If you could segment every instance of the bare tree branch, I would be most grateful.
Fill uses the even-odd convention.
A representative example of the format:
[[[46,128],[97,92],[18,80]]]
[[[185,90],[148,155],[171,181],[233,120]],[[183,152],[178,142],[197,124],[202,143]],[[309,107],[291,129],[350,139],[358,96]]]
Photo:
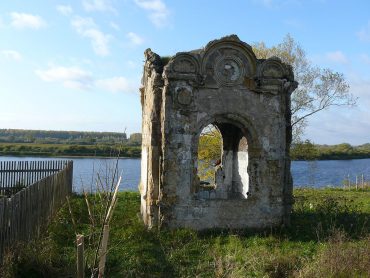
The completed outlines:
[[[324,69],[313,66],[306,56],[305,52],[297,42],[288,34],[281,43],[276,46],[271,47],[267,47],[264,42],[254,43],[253,48],[255,53],[258,58],[266,59],[273,56],[277,56],[285,63],[292,65],[295,77],[299,84],[297,89],[292,93],[291,100],[292,123],[293,131],[293,140],[297,141],[304,132],[307,122],[307,118],[315,114],[332,106],[345,106],[350,107],[356,105],[357,100],[349,91],[349,86],[342,73],[335,72],[330,69]]]

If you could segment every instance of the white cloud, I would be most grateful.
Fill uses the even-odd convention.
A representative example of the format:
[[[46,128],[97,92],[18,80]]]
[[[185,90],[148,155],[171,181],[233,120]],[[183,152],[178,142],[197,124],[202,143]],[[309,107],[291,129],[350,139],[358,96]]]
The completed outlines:
[[[167,25],[168,23],[169,11],[165,3],[161,0],[135,0],[135,3],[140,7],[146,10],[150,13],[149,16],[150,19],[156,27],[163,27]]]
[[[95,29],[89,29],[85,31],[84,30],[83,36],[84,36],[91,39],[92,46],[94,50],[95,53],[100,56],[106,56],[110,53],[108,45],[110,40],[111,36],[105,34],[99,30]]]
[[[76,29],[77,32],[81,33],[85,30],[89,28],[96,28],[96,25],[93,19],[89,17],[87,17],[89,18],[76,16],[71,22],[72,26]]]
[[[348,62],[348,60],[344,53],[340,51],[333,51],[335,52],[330,52],[326,53],[326,58],[330,61],[336,63],[343,64],[347,64]]]
[[[16,61],[21,61],[22,59],[22,57],[20,53],[14,50],[3,50],[2,49],[1,54],[8,59]]]
[[[127,67],[128,67],[132,69],[138,68],[139,67],[138,63],[131,60],[130,60],[126,62]]]
[[[1,29],[4,25],[4,23],[2,18],[0,15],[0,27]]]
[[[116,93],[118,92],[129,93],[138,92],[139,85],[138,81],[132,81],[122,76],[107,78],[97,79],[89,72],[79,67],[75,66],[68,67],[51,65],[48,69],[44,70],[36,70],[35,72],[38,77],[42,80],[46,82],[52,82],[61,83],[64,87],[73,89],[86,90],[94,90],[98,89],[103,91]]]
[[[36,70],[35,72],[43,81],[50,82],[61,82],[65,87],[75,89],[79,89],[86,90],[91,89],[93,84],[93,80],[92,75],[88,72],[78,67],[51,66],[46,70]]]
[[[95,82],[96,86],[101,89],[104,90],[115,93],[118,92],[131,93],[135,92],[134,93],[138,92],[139,85],[134,83],[130,81],[124,77],[120,76],[121,77],[115,77],[104,79],[100,79]]]
[[[354,76],[351,76],[350,81],[349,79],[350,87],[350,92],[354,94],[356,96],[360,98],[359,101],[362,105],[365,101],[366,105],[370,105],[370,94],[369,96],[370,88],[370,79],[363,78],[358,75]]]
[[[256,0],[258,1],[254,1],[260,3],[264,6],[268,8],[272,8],[274,3],[274,1],[272,0]]]
[[[112,6],[111,1],[107,0],[83,0],[82,3],[85,10],[89,12],[97,11],[101,12],[105,12],[107,11],[112,12],[116,12],[115,8]]]
[[[144,39],[135,33],[133,32],[129,32],[127,35],[128,38],[133,45],[141,45],[144,41]]]
[[[357,33],[358,38],[362,41],[366,42],[370,42],[370,20],[367,25],[364,27],[358,32]]]
[[[117,31],[120,31],[120,29],[119,25],[113,22],[110,22],[110,24],[111,28],[112,28]]]
[[[360,57],[363,62],[370,65],[370,56],[367,54],[361,54]]]
[[[71,22],[72,25],[78,33],[82,36],[90,39],[93,49],[96,54],[100,56],[106,56],[110,54],[109,47],[109,42],[112,38],[111,35],[106,34],[100,31],[95,23],[92,18],[75,17]]]
[[[41,16],[24,13],[13,12],[10,14],[11,18],[11,26],[12,26],[18,29],[24,29],[28,28],[33,29],[39,29],[46,26],[46,22],[40,17]]]
[[[67,5],[59,5],[55,8],[59,11],[58,12],[65,16],[68,16],[72,14],[73,12],[73,10],[71,6]]]

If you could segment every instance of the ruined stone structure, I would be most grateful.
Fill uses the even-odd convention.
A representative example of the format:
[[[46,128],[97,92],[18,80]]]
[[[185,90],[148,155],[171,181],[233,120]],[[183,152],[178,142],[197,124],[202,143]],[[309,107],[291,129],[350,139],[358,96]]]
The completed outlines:
[[[291,126],[290,95],[297,86],[290,66],[283,63],[277,58],[257,59],[250,46],[241,41],[235,34],[209,43],[205,48],[188,52],[181,52],[170,58],[162,58],[148,49],[145,53],[146,59],[142,81],[141,96],[143,121],[142,127],[141,198],[141,213],[146,226],[188,227],[196,229],[215,228],[260,228],[288,224],[292,203],[292,182],[290,168],[289,148],[291,141]],[[215,186],[202,187],[197,174],[198,161],[198,141],[202,129],[209,124],[216,126],[222,134],[223,146],[221,164],[215,168]]]

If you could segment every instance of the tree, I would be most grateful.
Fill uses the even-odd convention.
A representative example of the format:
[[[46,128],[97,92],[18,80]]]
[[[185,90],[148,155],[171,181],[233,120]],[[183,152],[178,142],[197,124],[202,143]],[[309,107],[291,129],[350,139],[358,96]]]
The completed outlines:
[[[315,145],[309,140],[305,140],[304,142],[297,143],[292,146],[290,154],[292,159],[297,160],[313,160],[318,158],[319,154],[319,153]]]
[[[214,168],[215,164],[217,164],[217,161],[221,159],[222,151],[222,136],[220,132],[217,127],[212,124],[210,124],[203,129],[201,133],[199,138],[198,153],[198,175],[200,180],[212,182],[215,173]]]
[[[307,118],[316,113],[334,106],[352,106],[356,105],[356,99],[349,91],[349,85],[342,73],[335,72],[327,68],[323,69],[313,65],[311,63],[306,56],[305,52],[297,42],[288,34],[283,40],[283,42],[270,48],[267,47],[264,42],[254,43],[252,47],[258,59],[266,59],[273,56],[280,58],[283,62],[292,65],[295,79],[299,84],[297,89],[292,93],[291,104],[292,119],[293,137],[293,141],[298,142],[303,134],[304,130],[307,125]]]
[[[129,141],[128,139],[128,144],[130,145],[137,146],[141,145],[142,141],[142,134],[140,133],[132,133],[130,136]]]

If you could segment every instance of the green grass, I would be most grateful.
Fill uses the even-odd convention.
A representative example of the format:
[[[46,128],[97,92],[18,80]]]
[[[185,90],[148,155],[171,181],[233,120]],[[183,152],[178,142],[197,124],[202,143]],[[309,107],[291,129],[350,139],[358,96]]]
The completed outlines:
[[[290,227],[271,229],[260,231],[238,230],[213,230],[197,232],[188,229],[166,230],[147,230],[140,220],[139,214],[140,198],[138,193],[130,192],[120,193],[118,202],[111,225],[107,263],[107,277],[370,277],[370,224],[369,220],[370,210],[370,189],[352,191],[337,189],[298,189],[294,191],[295,201]],[[60,211],[41,239],[12,250],[7,257],[7,266],[3,273],[12,273],[19,277],[73,277],[75,269],[75,233],[67,205]],[[84,198],[80,196],[72,196],[71,203],[73,214],[77,223],[77,232],[87,235],[92,233]],[[92,203],[96,196],[90,196]],[[99,208],[94,213],[99,214]]]

